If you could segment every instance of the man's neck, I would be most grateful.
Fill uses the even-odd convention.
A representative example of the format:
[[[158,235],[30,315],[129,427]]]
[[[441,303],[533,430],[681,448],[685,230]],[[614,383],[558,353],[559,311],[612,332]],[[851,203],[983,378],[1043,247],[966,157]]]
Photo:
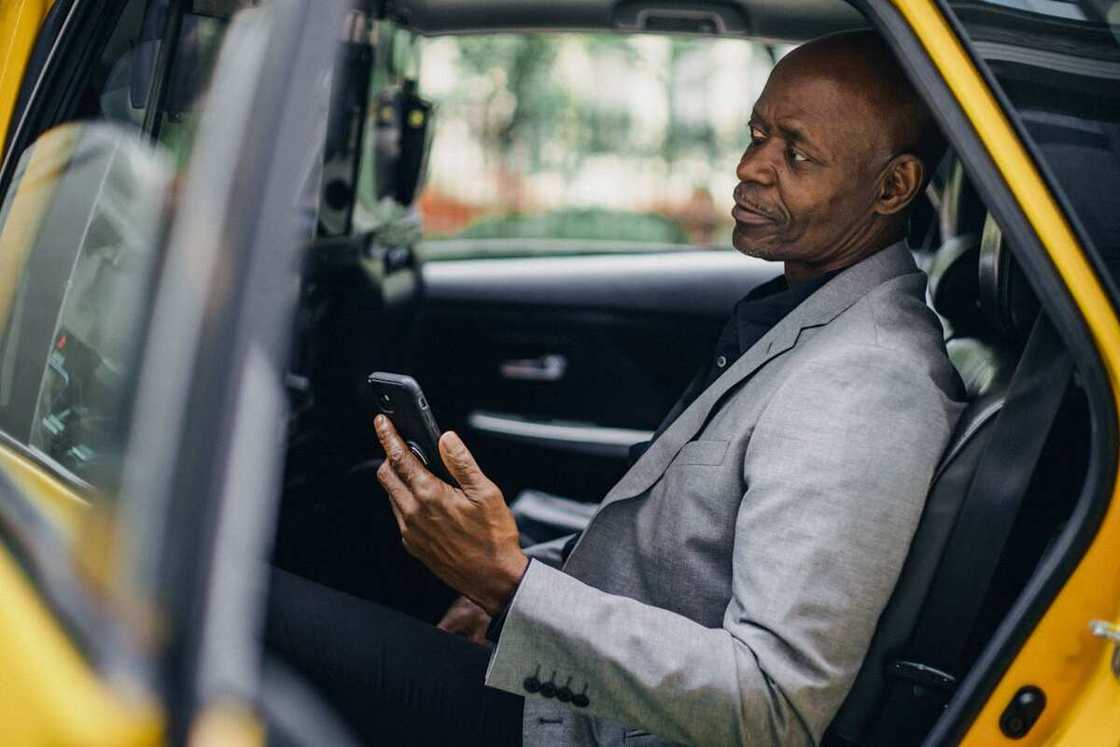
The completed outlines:
[[[861,251],[850,254],[842,258],[837,258],[819,263],[812,263],[788,261],[784,263],[784,272],[787,284],[792,287],[808,281],[827,273],[840,271],[854,265],[875,254],[903,240],[904,236],[897,235],[876,243]]]

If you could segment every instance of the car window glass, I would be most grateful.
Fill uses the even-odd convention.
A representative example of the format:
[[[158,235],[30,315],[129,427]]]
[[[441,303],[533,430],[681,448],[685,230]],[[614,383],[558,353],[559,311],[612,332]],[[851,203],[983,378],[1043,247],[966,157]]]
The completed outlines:
[[[745,144],[748,115],[780,51],[743,40],[657,35],[564,34],[469,35],[419,39],[415,65],[421,95],[432,102],[434,130],[425,186],[416,203],[423,225],[422,252],[427,259],[581,252],[632,251],[728,246],[731,228],[730,208],[735,166]]]
[[[187,159],[193,129],[204,104],[207,81],[228,20],[190,12],[200,3],[188,3],[168,66],[158,117],[148,117],[162,33],[168,26],[168,0],[129,2],[88,80],[77,120],[43,133],[19,158],[16,173],[0,207],[0,247],[5,280],[0,285],[0,429],[51,470],[88,495],[111,499],[117,491],[137,364],[158,265],[162,225],[173,196],[174,175]],[[156,143],[142,128],[159,126]]]
[[[1114,278],[1120,279],[1120,113],[1120,3],[1115,0],[1080,0],[1071,3],[1052,0],[1000,0],[996,2],[970,2],[952,2],[952,7],[964,25],[975,48],[991,69],[1073,212],[1073,218],[1081,225],[1103,267]]]
[[[161,47],[169,31],[170,0],[134,0],[126,6],[104,51],[88,88],[98,92],[96,117],[130,125],[138,129],[144,127],[151,96],[156,93],[152,83]],[[188,133],[192,132],[200,108],[198,104],[210,75],[228,20],[224,15],[209,15],[210,6],[224,3],[188,3],[176,30],[169,75],[162,93],[163,105],[150,125],[162,142],[171,148],[181,163],[189,150]],[[223,5],[248,6],[248,1],[234,0]]]

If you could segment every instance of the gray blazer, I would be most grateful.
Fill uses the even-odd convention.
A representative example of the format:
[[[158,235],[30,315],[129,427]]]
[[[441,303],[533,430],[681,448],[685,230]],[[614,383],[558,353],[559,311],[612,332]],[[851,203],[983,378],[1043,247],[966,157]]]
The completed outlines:
[[[562,569],[558,569],[560,542],[539,546],[512,603],[486,675],[486,685],[526,696],[523,733],[526,745],[796,745],[817,743],[849,690],[903,563],[934,472],[960,411],[958,379],[945,354],[940,323],[924,303],[925,279],[902,242],[891,246],[839,274],[771,329],[678,417],[609,493]],[[531,695],[524,685],[530,676],[553,685]]]

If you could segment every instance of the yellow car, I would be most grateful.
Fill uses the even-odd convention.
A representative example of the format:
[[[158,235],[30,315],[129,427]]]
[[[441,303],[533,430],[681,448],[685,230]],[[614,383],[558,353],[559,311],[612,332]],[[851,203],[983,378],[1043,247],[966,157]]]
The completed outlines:
[[[434,621],[451,593],[404,554],[370,466],[377,464],[363,384],[370,370],[407,370],[423,383],[442,425],[460,431],[510,498],[526,542],[580,528],[710,347],[732,302],[767,271],[727,251],[727,196],[749,109],[773,63],[793,45],[827,32],[871,26],[886,38],[951,144],[912,224],[910,239],[971,402],[939,471],[905,568],[859,676],[823,744],[1110,745],[1120,744],[1120,421],[1120,1],[1104,0],[732,0],[721,2],[429,0],[4,0],[0,7],[0,745],[346,744],[360,741],[339,704],[262,642],[270,565]]]

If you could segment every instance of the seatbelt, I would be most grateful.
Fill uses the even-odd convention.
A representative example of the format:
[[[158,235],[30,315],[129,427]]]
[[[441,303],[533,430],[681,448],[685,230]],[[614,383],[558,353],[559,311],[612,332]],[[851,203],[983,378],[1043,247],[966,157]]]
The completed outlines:
[[[869,743],[898,745],[917,742],[927,733],[953,693],[962,658],[1008,538],[1069,385],[1074,365],[1057,333],[1045,315],[1039,314],[1009,387],[1004,406],[992,427],[992,433],[975,471],[919,617],[914,634],[900,658],[890,664],[888,694],[885,707],[876,718]]]

